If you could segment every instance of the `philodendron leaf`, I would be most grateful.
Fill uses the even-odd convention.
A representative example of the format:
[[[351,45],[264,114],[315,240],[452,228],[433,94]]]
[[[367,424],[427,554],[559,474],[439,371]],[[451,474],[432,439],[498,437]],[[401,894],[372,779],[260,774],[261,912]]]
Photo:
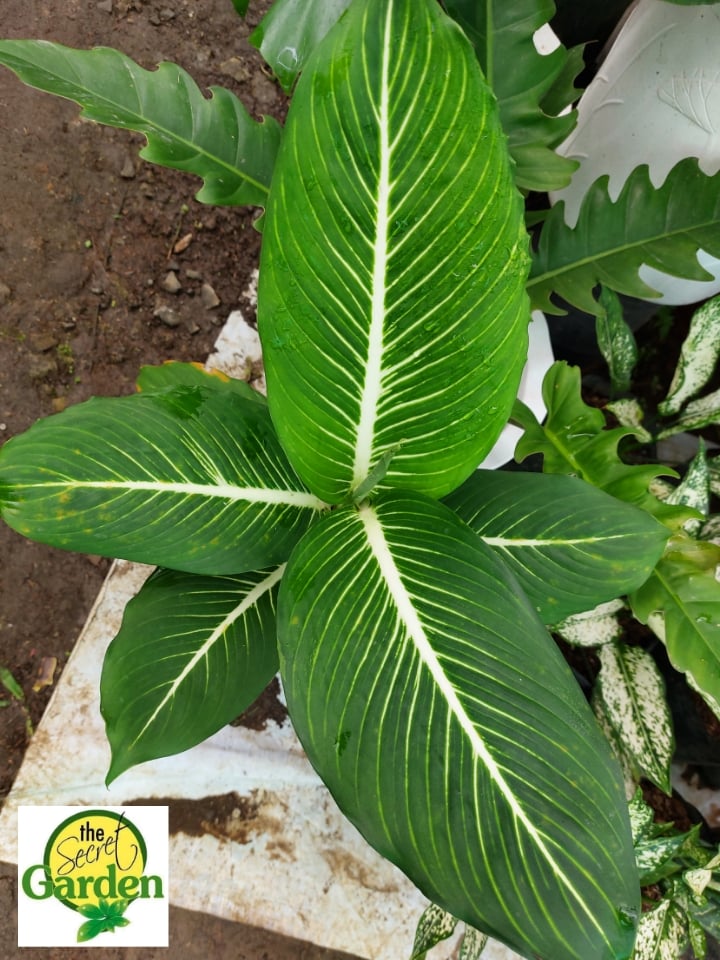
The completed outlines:
[[[145,134],[148,143],[139,153],[144,160],[196,174],[205,181],[196,198],[203,203],[265,205],[282,129],[272,117],[255,122],[238,99],[225,88],[211,87],[212,98],[206,99],[190,76],[174,63],[162,62],[155,71],[147,71],[115,49],[78,50],[45,41],[0,40],[0,64],[12,69],[24,83],[79,103],[83,118]]]
[[[598,652],[601,668],[593,694],[602,701],[604,716],[614,729],[625,755],[639,775],[647,778],[670,795],[670,766],[674,749],[674,735],[662,677],[652,657],[639,647],[611,643],[602,646]]]
[[[543,101],[566,66],[568,53],[561,45],[549,55],[541,55],[535,47],[534,33],[551,20],[556,10],[552,0],[446,0],[447,12],[460,23],[473,43],[482,69],[499,102],[501,120],[515,164],[516,183],[524,189],[546,191],[559,188],[568,184],[578,163],[554,153],[554,148],[569,135],[576,123],[575,110],[552,117],[543,110]]]
[[[609,199],[606,176],[600,178],[589,190],[583,201],[577,225],[571,229],[565,222],[562,201],[554,206],[543,225],[528,284],[533,306],[547,313],[565,312],[550,301],[553,293],[588,313],[597,315],[600,309],[593,296],[593,289],[600,283],[620,293],[642,298],[652,297],[656,292],[640,279],[638,271],[643,264],[673,275],[689,279],[706,280],[709,276],[696,258],[700,249],[720,257],[720,173],[708,177],[701,171],[695,158],[685,158],[673,168],[660,188],[655,188],[649,178],[647,166],[637,167],[629,177],[615,203]]]
[[[671,416],[680,412],[683,405],[700,391],[710,380],[720,355],[720,296],[708,301],[695,311],[691,321],[689,332],[682,345],[680,356],[666,399],[657,406],[662,416]]]
[[[477,470],[445,502],[507,563],[544,623],[552,624],[633,590],[645,582],[663,551],[670,532],[645,512],[612,497],[576,478],[538,474]]]
[[[664,504],[649,491],[651,483],[658,475],[677,476],[672,469],[656,464],[628,465],[623,462],[616,449],[620,440],[635,433],[634,429],[628,427],[607,429],[602,411],[584,403],[581,392],[580,369],[557,361],[548,371],[543,382],[543,398],[547,411],[546,421],[542,426],[530,409],[518,401],[513,408],[513,419],[525,430],[516,447],[516,460],[521,461],[534,452],[543,454],[543,470],[547,473],[575,475],[617,498],[641,507],[667,524],[678,525],[696,513],[688,508]]]
[[[285,566],[274,569],[231,577],[206,577],[166,570],[156,571],[126,607],[120,631],[106,652],[101,680],[101,709],[113,755],[107,783],[135,764],[184,751],[206,739],[247,709],[278,670],[275,619],[276,591]]]
[[[712,543],[678,538],[657,566],[651,577],[630,598],[633,611],[642,622],[647,623],[665,643],[670,661],[676,670],[686,673],[692,683],[715,711],[720,700],[720,582],[715,578],[720,559],[720,547]]]
[[[243,398],[253,400],[261,404],[266,404],[266,398],[244,381],[230,377],[218,370],[213,369],[209,370],[199,363],[185,363],[174,361],[169,361],[161,365],[141,367],[136,383],[139,392],[148,393],[162,392],[178,386],[196,386],[205,387],[209,385],[216,389],[222,389],[239,394]]]
[[[373,505],[337,508],[313,527],[293,552],[281,587],[277,613],[281,672],[292,720],[310,759],[348,817],[379,852],[399,866],[429,898],[463,921],[504,941],[521,952],[561,960],[607,960],[628,955],[632,943],[638,890],[625,800],[615,760],[563,659],[506,567],[448,508],[418,493],[382,494]]]
[[[275,0],[269,11],[249,38],[251,43],[257,47],[277,77],[286,92],[290,92],[299,74],[304,68],[311,54],[349,5],[352,0]]]
[[[0,511],[4,520],[23,535],[62,548],[139,561],[196,573],[231,574],[281,563],[323,506],[296,478],[278,442],[266,406],[237,395],[209,377],[206,386],[182,386],[162,392],[111,399],[93,399],[35,424],[29,431],[8,441],[0,451]]]
[[[270,406],[282,443],[300,476],[318,496],[337,504],[360,486],[386,452],[399,447],[379,487],[411,487],[439,497],[454,489],[488,453],[507,418],[524,362],[529,315],[525,293],[527,236],[493,97],[483,79],[470,43],[434,0],[355,0],[320,46],[298,84],[290,111],[267,210],[259,289],[259,328],[264,350]]]

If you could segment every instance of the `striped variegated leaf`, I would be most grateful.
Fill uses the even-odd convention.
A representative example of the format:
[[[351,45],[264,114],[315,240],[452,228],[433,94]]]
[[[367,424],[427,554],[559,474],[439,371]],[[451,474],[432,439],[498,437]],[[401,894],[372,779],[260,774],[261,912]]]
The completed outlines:
[[[510,567],[545,624],[552,624],[628,592],[645,582],[662,553],[669,532],[644,511],[623,502],[576,478],[565,476],[478,470],[445,501]]]
[[[645,776],[667,793],[671,793],[670,780],[670,765],[674,750],[674,734],[662,676],[652,657],[642,648],[610,643],[602,646],[598,651],[601,667],[594,693],[603,701],[605,715],[622,744],[624,754],[629,759],[638,775]]]
[[[113,758],[106,781],[110,782],[134,764],[188,750],[234,719],[256,699],[278,669],[275,614],[276,591],[285,566],[274,569],[231,577],[207,577],[166,570],[156,571],[126,607],[121,629],[106,652],[101,681],[101,707]]]
[[[527,236],[492,93],[486,85],[469,42],[435,0],[355,0],[317,49],[296,89],[274,175],[267,211],[259,285],[259,327],[265,358],[270,407],[284,448],[307,487],[328,502],[341,502],[359,487],[386,453],[398,448],[380,485],[416,489],[440,497],[456,487],[492,447],[509,414],[525,358],[529,312],[524,287],[527,268]]]
[[[146,70],[115,49],[78,50],[45,41],[0,40],[0,63],[14,71],[24,83],[79,103],[86,119],[145,134],[148,142],[139,155],[148,161],[195,174],[205,181],[196,198],[205,203],[234,205],[265,204],[281,134],[279,124],[270,116],[261,123],[253,120],[240,101],[228,89],[211,87],[212,97],[207,100],[191,77],[179,66],[163,61],[155,71]]]
[[[338,508],[312,527],[293,552],[280,590],[278,624],[281,671],[291,717],[309,757],[348,817],[377,850],[400,867],[430,899],[465,922],[504,941],[524,953],[561,960],[607,960],[628,955],[632,943],[638,891],[626,804],[617,766],[588,707],[559,652],[503,563],[446,507],[418,493],[383,493],[373,505]]]
[[[291,549],[323,505],[304,488],[292,470],[278,442],[266,406],[239,396],[208,376],[208,386],[184,386],[156,394],[92,400],[35,424],[29,431],[8,441],[0,451],[0,511],[5,522],[24,535],[61,548],[129,559],[197,573],[232,574],[285,561]]]

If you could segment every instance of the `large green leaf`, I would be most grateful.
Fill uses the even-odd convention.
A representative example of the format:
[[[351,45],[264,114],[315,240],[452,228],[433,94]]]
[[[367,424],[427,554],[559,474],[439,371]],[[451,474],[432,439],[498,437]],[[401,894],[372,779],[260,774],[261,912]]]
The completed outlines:
[[[566,617],[589,609],[638,587],[646,580],[662,553],[669,531],[645,512],[611,497],[581,480],[564,476],[479,470],[444,501],[491,547],[501,555],[546,624],[555,624]]]
[[[190,76],[179,66],[163,61],[155,71],[147,71],[118,51],[107,48],[77,50],[46,41],[0,40],[0,63],[14,71],[26,84],[80,103],[84,118],[145,134],[148,143],[139,153],[147,161],[193,173],[205,181],[196,199],[209,204],[265,204],[282,129],[272,117],[260,123],[253,120],[238,99],[225,88],[211,87],[212,98],[206,99]]]
[[[474,45],[483,71],[498,100],[503,128],[508,136],[509,147],[514,160],[516,181],[523,188],[541,191],[556,189],[568,184],[578,164],[553,151],[569,134],[576,124],[576,112],[571,111],[560,116],[550,116],[543,110],[543,101],[564,69],[568,58],[567,51],[561,46],[546,56],[538,53],[534,41],[534,33],[551,19],[556,9],[552,0],[447,0],[446,9],[463,27]]]
[[[218,370],[208,370],[199,363],[186,363],[175,361],[168,361],[161,365],[145,366],[141,367],[136,383],[138,391],[146,393],[157,393],[181,385],[219,388],[236,393],[242,397],[264,405],[266,401],[265,397],[253,388],[245,381],[230,377]]]
[[[285,567],[233,577],[205,577],[168,570],[155,571],[126,607],[121,628],[106,652],[101,681],[101,706],[113,759],[107,777],[108,783],[137,763],[181,752],[203,741],[240,714],[256,699],[278,669],[275,615],[276,589]]]
[[[294,551],[280,589],[278,624],[281,671],[291,717],[309,757],[352,822],[379,852],[399,866],[429,897],[447,911],[525,953],[560,960],[594,960],[627,957],[632,943],[638,890],[625,801],[617,767],[589,708],[557,649],[506,567],[448,508],[417,493],[383,493],[373,505],[337,508],[311,529]]]
[[[648,581],[630,597],[633,611],[640,620],[649,624],[665,643],[671,663],[677,670],[687,674],[691,683],[704,697],[715,712],[720,716],[720,583],[716,578],[716,571],[720,562],[720,547],[712,543],[679,538],[661,561]]]
[[[94,399],[35,424],[29,431],[7,442],[0,451],[0,511],[5,522],[27,537],[68,549],[130,559],[197,573],[223,574],[263,568],[283,561],[323,505],[299,483],[279,445],[266,406],[239,396],[208,377],[208,386],[183,386],[163,392],[112,399]]]
[[[260,51],[286,91],[290,92],[299,74],[304,68],[311,54],[348,6],[352,0],[275,0],[268,13],[260,23],[249,39]]]
[[[270,407],[282,442],[299,474],[313,491],[329,502],[340,502],[359,486],[387,452],[398,448],[381,484],[417,488],[439,497],[458,485],[490,449],[507,418],[524,362],[529,314],[524,290],[527,239],[493,96],[483,80],[471,45],[434,0],[356,0],[322,43],[297,86],[275,172],[267,213],[259,286],[259,329],[263,343]]]
[[[608,196],[608,176],[601,177],[590,189],[583,200],[577,224],[572,229],[564,222],[564,203],[557,203],[543,224],[538,248],[534,257],[528,289],[535,307],[549,313],[563,313],[551,300],[553,292],[588,313],[599,314],[600,308],[593,297],[593,289],[601,283],[620,293],[642,298],[658,294],[639,277],[639,269],[644,264],[672,275],[690,279],[707,280],[709,275],[696,259],[700,249],[720,257],[720,173],[708,177],[701,171],[695,158],[686,158],[673,168],[660,188],[655,188],[649,178],[647,166],[637,167],[628,178],[617,200],[613,203]]]

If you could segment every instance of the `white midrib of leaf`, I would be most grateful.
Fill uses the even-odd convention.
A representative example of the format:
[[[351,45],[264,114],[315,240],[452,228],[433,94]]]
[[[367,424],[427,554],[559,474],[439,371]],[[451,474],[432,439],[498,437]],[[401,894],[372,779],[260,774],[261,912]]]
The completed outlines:
[[[490,546],[510,549],[518,547],[551,547],[605,543],[612,540],[622,540],[627,538],[627,534],[618,534],[603,536],[591,536],[571,538],[564,537],[552,538],[529,538],[493,537],[478,534],[485,544]]]
[[[391,147],[389,137],[389,94],[390,26],[394,3],[390,0],[387,9],[383,43],[380,100],[377,115],[380,139],[379,150],[379,169],[376,204],[377,212],[376,230],[374,242],[370,330],[368,340],[368,350],[356,438],[353,469],[353,489],[357,488],[369,474],[372,464],[378,405],[383,385],[383,342],[388,254],[389,214],[391,184],[390,177]]]
[[[17,489],[45,489],[57,488],[67,491],[79,489],[96,489],[119,490],[130,492],[138,490],[163,494],[172,493],[187,496],[199,496],[234,501],[243,501],[275,505],[283,505],[320,510],[326,508],[324,502],[308,492],[260,487],[242,487],[225,483],[211,484],[204,484],[174,481],[53,481],[38,483],[15,485]]]
[[[412,642],[422,663],[429,672],[452,717],[460,726],[478,760],[485,766],[494,784],[507,803],[513,815],[527,832],[557,878],[579,905],[595,928],[604,936],[604,932],[591,911],[550,851],[541,834],[525,812],[465,709],[439,661],[397,567],[381,523],[374,509],[368,505],[362,505],[357,512],[364,526],[368,544],[383,576],[388,590],[407,635]]]
[[[181,672],[174,680],[153,712],[132,742],[130,748],[134,747],[152,725],[162,710],[172,701],[181,685],[213,647],[224,635],[236,621],[256,605],[264,594],[271,590],[280,580],[285,570],[286,564],[282,564],[255,586],[212,632],[207,639],[188,662]]]

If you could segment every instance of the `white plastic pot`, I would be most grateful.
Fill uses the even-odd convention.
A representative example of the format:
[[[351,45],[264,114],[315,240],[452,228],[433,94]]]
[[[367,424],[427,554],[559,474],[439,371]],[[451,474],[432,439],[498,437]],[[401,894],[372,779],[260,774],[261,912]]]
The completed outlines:
[[[615,201],[629,175],[639,165],[648,164],[651,182],[659,188],[672,167],[685,157],[698,157],[701,170],[710,176],[720,170],[720,5],[678,5],[660,0],[638,0],[621,29],[603,65],[579,102],[579,124],[557,152],[581,162],[568,187],[551,195],[552,201],[564,200],[566,223],[575,225],[582,200],[591,185],[602,175],[609,175],[609,194]],[[670,304],[692,303],[720,293],[720,261],[701,250],[697,259],[713,278],[706,281],[682,280],[643,265],[640,277],[663,295],[659,301]]]

